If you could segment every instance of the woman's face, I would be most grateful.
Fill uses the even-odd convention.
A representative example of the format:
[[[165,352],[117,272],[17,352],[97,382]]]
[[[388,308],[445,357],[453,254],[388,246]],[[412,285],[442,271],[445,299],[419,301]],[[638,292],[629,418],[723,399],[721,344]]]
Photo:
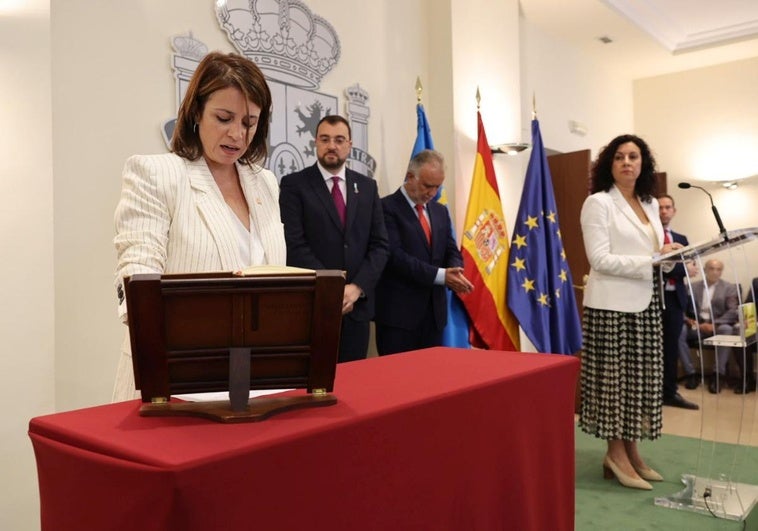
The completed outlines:
[[[210,168],[233,165],[246,151],[255,134],[261,112],[260,107],[251,101],[246,99],[241,91],[235,87],[227,87],[211,94],[206,102],[203,112],[197,123],[204,156]]]
[[[642,158],[641,152],[638,146],[633,142],[626,142],[618,147],[613,159],[612,170],[612,175],[615,183],[620,186],[634,187],[634,185],[641,172]]]

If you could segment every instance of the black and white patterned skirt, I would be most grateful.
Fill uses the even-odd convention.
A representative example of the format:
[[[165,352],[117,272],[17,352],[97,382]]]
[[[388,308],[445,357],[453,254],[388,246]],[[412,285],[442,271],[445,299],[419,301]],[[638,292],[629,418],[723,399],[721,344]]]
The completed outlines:
[[[644,439],[656,439],[660,436],[662,421],[662,391],[663,367],[662,326],[659,287],[655,284],[651,302],[647,309],[638,313],[619,312],[585,307],[583,317],[583,347],[581,365],[581,383],[582,401],[579,425],[584,432],[606,440],[620,439],[627,441],[638,441]]]

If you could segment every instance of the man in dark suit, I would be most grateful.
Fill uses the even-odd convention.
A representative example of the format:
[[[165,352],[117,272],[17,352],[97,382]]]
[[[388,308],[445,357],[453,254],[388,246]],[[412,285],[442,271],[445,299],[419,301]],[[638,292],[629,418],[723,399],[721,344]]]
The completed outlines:
[[[685,399],[678,391],[677,381],[679,353],[679,342],[684,322],[684,316],[687,306],[687,291],[684,284],[686,272],[683,264],[679,263],[671,271],[663,274],[664,284],[663,335],[664,367],[663,390],[663,405],[695,410],[700,409],[698,405]],[[658,198],[659,206],[659,217],[664,229],[664,243],[679,243],[684,246],[688,245],[688,240],[684,235],[671,231],[669,225],[676,213],[673,197],[661,194]],[[693,382],[698,382],[694,374],[688,376]]]
[[[343,314],[339,358],[340,362],[362,359],[367,356],[369,337],[369,323],[374,313],[375,286],[387,261],[388,253],[388,241],[376,183],[373,179],[346,168],[345,164],[352,147],[350,125],[342,116],[331,115],[322,118],[317,127],[316,140],[317,163],[296,173],[283,177],[280,184],[280,208],[287,248],[287,265],[315,269],[337,269],[347,272],[342,307]]]
[[[724,267],[723,262],[717,259],[710,259],[705,263],[704,270],[705,280],[692,283],[692,293],[696,308],[690,312],[692,316],[685,319],[690,328],[686,331],[688,343],[697,345],[699,328],[699,338],[706,338],[718,334],[733,335],[739,332],[734,328],[739,319],[738,310],[739,303],[736,285],[721,279]],[[716,357],[714,371],[709,387],[709,392],[714,393],[720,392],[726,380],[726,367],[732,348],[728,347],[716,347]]]
[[[409,165],[403,185],[394,193],[381,199],[390,245],[390,257],[377,288],[376,337],[378,353],[384,355],[441,345],[443,331],[447,321],[446,286],[456,292],[469,293],[474,286],[463,274],[463,260],[454,238],[451,221],[446,207],[432,200],[444,181],[444,160],[441,154],[432,150],[424,150],[413,157]]]

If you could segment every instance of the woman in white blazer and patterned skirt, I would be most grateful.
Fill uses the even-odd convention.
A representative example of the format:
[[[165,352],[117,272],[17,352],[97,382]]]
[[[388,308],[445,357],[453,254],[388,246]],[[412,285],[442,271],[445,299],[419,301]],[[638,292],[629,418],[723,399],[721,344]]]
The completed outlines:
[[[663,478],[645,463],[638,451],[637,440],[659,438],[662,424],[662,387],[663,365],[661,307],[653,264],[654,256],[678,248],[681,244],[665,244],[656,198],[655,160],[647,144],[635,135],[623,135],[616,138],[601,151],[592,169],[591,195],[585,200],[581,213],[583,240],[591,268],[584,296],[583,344],[581,379],[582,403],[579,425],[583,431],[607,441],[607,451],[603,463],[606,478],[616,477],[623,486],[647,490],[652,488],[648,481],[659,481]]]
[[[118,256],[116,287],[119,300],[119,315],[126,323],[126,307],[122,279],[137,273],[179,273],[239,270],[249,266],[263,264],[286,265],[286,248],[278,203],[279,189],[276,177],[261,166],[267,154],[266,142],[272,101],[270,90],[260,69],[251,61],[239,55],[213,52],[205,56],[196,69],[179,110],[171,145],[171,153],[130,157],[125,164],[121,197],[115,212],[116,235],[114,241]],[[119,363],[112,401],[136,398],[131,357],[127,332]]]

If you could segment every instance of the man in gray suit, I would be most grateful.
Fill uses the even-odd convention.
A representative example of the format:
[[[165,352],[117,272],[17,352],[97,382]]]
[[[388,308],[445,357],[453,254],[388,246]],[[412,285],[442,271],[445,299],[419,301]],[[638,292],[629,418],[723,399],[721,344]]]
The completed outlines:
[[[691,315],[684,319],[689,326],[685,331],[688,343],[697,344],[699,331],[700,338],[705,338],[718,334],[732,335],[736,333],[735,326],[739,321],[738,310],[739,301],[736,285],[725,281],[721,279],[724,267],[723,262],[717,259],[711,259],[706,262],[704,269],[705,280],[693,283],[692,288],[693,296],[696,307]],[[717,347],[714,371],[709,387],[709,393],[719,393],[725,381],[726,373],[726,366],[732,349],[727,347]]]

